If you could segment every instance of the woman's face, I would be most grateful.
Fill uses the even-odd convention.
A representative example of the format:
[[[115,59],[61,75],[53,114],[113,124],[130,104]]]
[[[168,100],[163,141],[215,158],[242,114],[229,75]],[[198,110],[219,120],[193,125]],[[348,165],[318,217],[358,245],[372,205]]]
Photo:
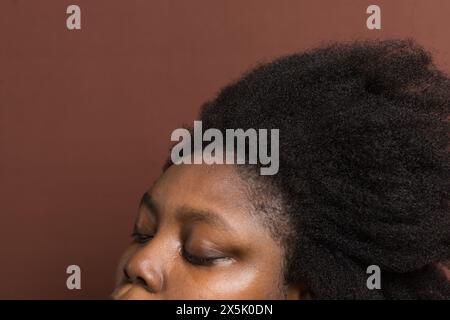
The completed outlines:
[[[144,195],[134,227],[134,240],[124,254],[119,265],[117,286],[113,294],[114,299],[282,299],[291,296],[290,290],[284,290],[282,271],[283,252],[279,243],[272,238],[271,234],[262,224],[262,217],[252,209],[246,184],[241,179],[232,165],[173,165],[164,173],[150,190]]]

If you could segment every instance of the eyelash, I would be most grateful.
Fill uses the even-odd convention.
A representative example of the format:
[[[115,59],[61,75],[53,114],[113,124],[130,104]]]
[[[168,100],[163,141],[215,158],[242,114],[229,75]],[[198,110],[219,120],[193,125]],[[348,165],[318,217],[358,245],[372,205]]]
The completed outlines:
[[[226,259],[225,257],[200,257],[192,254],[188,252],[183,248],[181,252],[182,257],[189,263],[195,266],[212,266],[216,262],[219,260]],[[152,235],[146,235],[142,233],[138,232],[134,232],[130,235],[133,239],[133,241],[139,244],[144,244],[151,240],[154,236]]]
[[[131,238],[132,236],[134,242],[141,244],[144,244],[149,241],[153,238],[153,235],[146,235],[142,233],[137,232],[133,232],[131,235]]]
[[[223,259],[222,257],[218,258],[219,257],[201,257],[191,254],[184,249],[182,251],[182,255],[185,260],[189,263],[196,266],[211,266],[218,260]]]

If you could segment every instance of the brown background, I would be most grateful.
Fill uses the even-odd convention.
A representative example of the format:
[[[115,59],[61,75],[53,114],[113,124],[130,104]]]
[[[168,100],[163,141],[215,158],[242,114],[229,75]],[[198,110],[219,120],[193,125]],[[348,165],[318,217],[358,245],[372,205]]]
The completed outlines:
[[[195,0],[71,0],[0,0],[0,298],[107,298],[112,287],[116,261],[127,244],[139,197],[158,175],[169,148],[171,131],[183,124],[192,122],[202,102],[212,97],[219,88],[258,62],[330,41],[370,38],[412,37],[436,53],[437,63],[448,71],[449,52],[450,0],[329,1]],[[66,30],[66,6],[77,3],[82,9],[82,31]],[[66,290],[66,266],[77,263],[82,269],[82,291]],[[376,3],[382,8],[382,31],[366,30],[366,7]]]

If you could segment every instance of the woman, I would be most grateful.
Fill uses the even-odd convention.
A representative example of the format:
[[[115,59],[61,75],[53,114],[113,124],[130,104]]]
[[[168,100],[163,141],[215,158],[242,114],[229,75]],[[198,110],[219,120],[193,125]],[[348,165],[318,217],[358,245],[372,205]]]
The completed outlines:
[[[121,260],[117,287],[112,296],[118,299],[450,299],[450,285],[441,266],[450,259],[450,219],[449,202],[450,178],[449,131],[450,79],[435,68],[428,53],[411,41],[379,41],[334,45],[282,58],[257,68],[221,91],[217,98],[203,106],[201,118],[204,128],[217,128],[223,132],[228,128],[279,128],[279,172],[272,176],[259,175],[258,165],[183,164],[179,165],[168,164],[161,176],[143,197],[133,232],[133,241]],[[368,285],[370,265],[379,267],[380,285],[373,287]]]

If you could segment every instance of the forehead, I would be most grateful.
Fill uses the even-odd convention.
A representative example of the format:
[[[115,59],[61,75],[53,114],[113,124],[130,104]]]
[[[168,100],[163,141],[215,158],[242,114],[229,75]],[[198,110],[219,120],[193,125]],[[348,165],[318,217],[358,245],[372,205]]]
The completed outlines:
[[[242,179],[234,165],[186,165],[174,165],[165,172],[148,192],[158,208],[160,225],[173,227],[178,225],[180,228],[179,212],[193,212],[197,211],[211,213],[229,227],[227,233],[232,234],[235,239],[247,243],[260,243],[267,247],[278,246],[278,243],[266,226],[263,214],[255,211],[251,201],[248,183]]]
[[[248,185],[241,178],[238,174],[233,165],[173,165],[163,174],[149,191],[150,195],[158,205],[162,206],[165,211],[170,211],[182,206],[198,209],[210,209],[215,212],[228,212],[229,215],[236,211],[251,211],[252,208],[250,200]]]

